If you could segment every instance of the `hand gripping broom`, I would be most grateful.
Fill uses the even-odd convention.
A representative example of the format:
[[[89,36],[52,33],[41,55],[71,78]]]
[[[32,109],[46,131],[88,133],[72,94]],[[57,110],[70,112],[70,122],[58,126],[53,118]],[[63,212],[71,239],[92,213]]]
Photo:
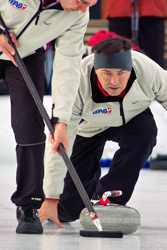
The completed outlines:
[[[94,209],[84,188],[79,178],[73,165],[65,151],[65,150],[62,144],[60,143],[58,148],[61,155],[65,163],[73,181],[83,201],[89,212],[91,218],[96,227],[97,227],[98,231],[92,231],[80,230],[80,234],[81,236],[92,237],[99,237],[116,238],[120,238],[124,237],[122,232],[107,231],[103,231],[102,228],[100,221]],[[8,39],[11,46],[15,49],[15,53],[14,57],[17,64],[21,73],[30,92],[43,118],[52,136],[54,136],[54,128],[52,124],[44,106],[32,81],[32,80],[26,68],[15,47],[11,40],[6,26],[0,14],[0,22],[2,26],[3,26],[5,30],[5,34]]]

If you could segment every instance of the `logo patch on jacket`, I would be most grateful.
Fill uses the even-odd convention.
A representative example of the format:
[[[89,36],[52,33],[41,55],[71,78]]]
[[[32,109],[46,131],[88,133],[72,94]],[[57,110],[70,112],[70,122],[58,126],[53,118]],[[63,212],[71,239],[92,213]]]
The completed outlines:
[[[94,111],[93,110],[93,115],[96,114],[107,114],[107,115],[112,113],[112,110],[110,106],[109,108],[105,109],[98,109]]]
[[[27,5],[22,3],[17,2],[19,1],[13,0],[8,0],[9,5],[13,7],[18,10],[25,10],[27,7]]]

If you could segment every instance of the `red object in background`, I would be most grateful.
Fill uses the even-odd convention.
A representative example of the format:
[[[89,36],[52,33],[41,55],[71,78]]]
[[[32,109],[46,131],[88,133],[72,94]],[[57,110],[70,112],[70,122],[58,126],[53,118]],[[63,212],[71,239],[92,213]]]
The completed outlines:
[[[93,46],[97,43],[105,39],[110,38],[117,37],[118,35],[114,32],[112,32],[104,30],[101,30],[97,32],[96,31],[95,35],[94,35],[88,40],[88,44],[89,46]],[[139,47],[136,45],[132,43],[132,49],[140,52],[141,51]]]

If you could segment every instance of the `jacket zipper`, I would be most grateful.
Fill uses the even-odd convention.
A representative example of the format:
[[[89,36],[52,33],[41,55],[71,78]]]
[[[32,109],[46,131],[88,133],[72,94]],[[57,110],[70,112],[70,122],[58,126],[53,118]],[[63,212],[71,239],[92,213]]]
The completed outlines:
[[[122,100],[120,102],[120,114],[122,117],[123,125],[125,125],[125,119],[123,107]]]
[[[17,38],[17,41],[23,33],[25,31],[35,18],[36,18],[35,26],[36,25],[37,25],[39,18],[40,13],[42,9],[42,1],[40,0],[40,5],[37,11],[34,15],[24,27],[21,31],[16,38]]]

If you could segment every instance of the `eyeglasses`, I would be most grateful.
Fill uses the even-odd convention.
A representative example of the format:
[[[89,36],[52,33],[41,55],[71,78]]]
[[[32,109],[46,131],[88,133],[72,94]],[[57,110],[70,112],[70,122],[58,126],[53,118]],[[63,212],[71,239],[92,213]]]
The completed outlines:
[[[90,7],[96,4],[96,2],[91,4],[89,3],[85,3],[84,1],[80,0],[78,0],[78,2],[86,6],[89,6]]]

